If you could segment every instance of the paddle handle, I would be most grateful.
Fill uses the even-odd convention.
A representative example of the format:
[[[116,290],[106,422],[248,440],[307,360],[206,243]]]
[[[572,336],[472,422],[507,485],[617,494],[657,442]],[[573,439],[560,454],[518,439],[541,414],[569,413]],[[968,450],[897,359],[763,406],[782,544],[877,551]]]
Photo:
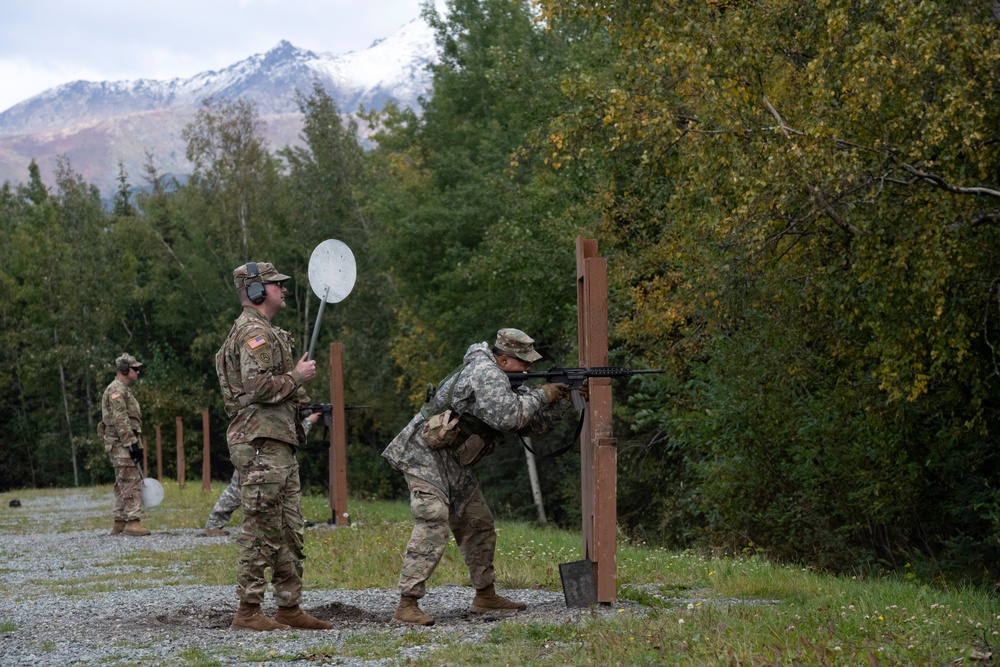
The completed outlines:
[[[316,320],[312,334],[308,351],[307,360],[312,360],[315,345],[318,335],[320,323],[323,311],[326,304],[326,297],[328,296],[330,288],[327,286],[319,307]]]

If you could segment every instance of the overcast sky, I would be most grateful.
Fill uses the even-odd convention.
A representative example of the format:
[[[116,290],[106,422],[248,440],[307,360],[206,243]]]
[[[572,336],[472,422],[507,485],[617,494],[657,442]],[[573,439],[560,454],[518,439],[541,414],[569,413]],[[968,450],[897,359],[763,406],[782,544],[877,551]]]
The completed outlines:
[[[204,71],[223,68],[254,54],[266,52],[284,38],[297,47],[319,52],[342,53],[363,49],[419,16],[423,0],[0,0],[0,112],[55,85],[82,79],[87,81],[187,78]]]

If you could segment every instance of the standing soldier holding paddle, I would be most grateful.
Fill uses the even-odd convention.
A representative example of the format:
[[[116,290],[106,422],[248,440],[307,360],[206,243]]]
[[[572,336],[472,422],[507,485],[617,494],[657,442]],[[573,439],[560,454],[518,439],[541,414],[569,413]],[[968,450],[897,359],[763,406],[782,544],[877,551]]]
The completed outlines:
[[[302,386],[316,376],[316,362],[303,355],[298,361],[293,355],[291,334],[273,325],[271,320],[286,307],[284,282],[291,278],[278,272],[270,262],[248,262],[234,270],[233,276],[243,309],[216,356],[216,368],[227,414],[232,419],[226,435],[232,462],[238,473],[244,522],[237,544],[237,593],[241,603],[230,628],[264,631],[287,629],[330,629],[334,624],[313,617],[300,609],[304,552],[304,525],[300,504],[301,489],[295,449],[306,441],[296,407],[310,402]],[[267,584],[264,571],[269,568],[278,611],[273,620],[260,611]]]

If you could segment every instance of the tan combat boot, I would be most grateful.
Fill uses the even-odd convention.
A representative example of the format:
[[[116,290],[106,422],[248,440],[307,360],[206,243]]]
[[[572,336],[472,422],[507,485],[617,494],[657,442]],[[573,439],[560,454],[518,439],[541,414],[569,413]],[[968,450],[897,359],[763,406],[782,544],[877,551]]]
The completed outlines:
[[[138,520],[134,521],[128,521],[123,530],[123,534],[133,536],[146,536],[152,534],[149,530],[142,526]]]
[[[288,630],[289,626],[275,621],[264,615],[260,608],[260,604],[253,604],[241,602],[232,622],[230,628],[233,629],[247,629],[261,631]]]
[[[123,520],[115,520],[113,526],[111,534],[119,534],[123,532],[126,526],[126,522]]]
[[[224,536],[228,536],[230,531],[219,528],[206,528],[202,531],[201,536],[209,537]]]
[[[297,605],[290,607],[280,607],[275,616],[275,621],[289,626],[294,628],[305,629],[329,629],[333,628],[333,623],[316,618],[307,613],[302,611]]]
[[[403,595],[393,616],[393,620],[404,623],[418,625],[430,626],[434,624],[435,619],[425,613],[419,608],[417,597]]]
[[[497,594],[493,584],[477,591],[470,608],[470,612],[475,613],[485,613],[493,611],[518,611],[526,609],[526,604],[519,602],[515,602]]]

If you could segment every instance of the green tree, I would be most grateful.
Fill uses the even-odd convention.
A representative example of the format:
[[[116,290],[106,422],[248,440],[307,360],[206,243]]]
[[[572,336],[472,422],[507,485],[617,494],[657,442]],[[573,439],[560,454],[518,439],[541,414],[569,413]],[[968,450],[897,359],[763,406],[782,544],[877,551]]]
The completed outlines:
[[[450,3],[445,18],[428,6],[424,14],[436,31],[440,60],[433,73],[433,96],[425,100],[422,114],[392,110],[381,115],[382,131],[375,134],[374,165],[384,175],[370,208],[378,226],[378,244],[399,295],[398,328],[391,348],[405,375],[400,381],[415,402],[421,400],[427,378],[440,379],[470,344],[491,335],[501,326],[521,326],[546,343],[554,356],[563,357],[573,348],[569,304],[575,297],[573,238],[582,225],[570,212],[573,201],[548,174],[535,175],[534,168],[542,158],[525,152],[529,137],[543,127],[543,120],[559,100],[554,94],[564,60],[559,40],[535,27],[528,2],[458,0]]]
[[[423,101],[421,113],[393,107],[368,116],[375,129],[371,157],[372,195],[365,209],[373,225],[373,244],[391,282],[395,318],[388,343],[392,361],[397,365],[397,390],[410,404],[397,423],[399,429],[423,400],[427,386],[450,372],[472,342],[491,341],[500,327],[518,326],[536,337],[551,362],[572,363],[577,337],[576,325],[575,236],[597,227],[598,219],[582,207],[587,175],[568,166],[559,174],[546,167],[547,153],[535,147],[546,133],[548,119],[561,109],[560,79],[571,64],[564,34],[537,26],[530,3],[501,0],[454,0],[441,17],[428,5],[424,15],[435,29],[440,59],[433,69],[433,94]],[[526,517],[535,516],[520,443],[513,440],[481,465],[479,475],[490,499],[500,511]],[[574,514],[559,499],[578,503],[577,470],[569,459],[541,464],[550,515],[561,521]],[[535,444],[544,452],[571,435],[561,432]]]
[[[110,247],[104,233],[109,223],[95,187],[85,184],[64,159],[57,164],[55,194],[48,194],[36,165],[29,169],[29,184],[7,194],[3,211],[5,238],[3,259],[11,289],[4,301],[9,305],[5,316],[11,329],[10,389],[17,391],[7,400],[14,440],[25,444],[11,447],[17,458],[26,455],[22,462],[11,461],[14,470],[31,469],[28,478],[40,483],[80,484],[80,449],[96,430],[94,414],[98,378],[94,371],[109,361],[100,342],[112,334],[118,321],[110,304],[116,299]]]
[[[203,221],[212,247],[224,266],[235,266],[265,249],[271,250],[281,230],[280,218],[275,215],[270,199],[276,186],[277,166],[275,159],[268,153],[261,120],[253,103],[249,101],[207,98],[193,120],[182,132],[182,137],[187,143],[186,155],[194,167],[188,186],[197,191],[201,198]]]
[[[1000,57],[995,20],[987,6],[952,2],[907,7],[836,2],[592,4],[542,0],[544,20],[607,36],[609,63],[595,75],[565,82],[580,112],[553,121],[563,154],[584,158],[605,177],[592,198],[604,211],[603,235],[615,248],[615,328],[623,347],[650,352],[674,372],[658,409],[641,400],[624,415],[661,432],[671,446],[653,457],[676,486],[656,495],[668,532],[737,547],[751,541],[782,557],[831,566],[867,561],[895,564],[913,558],[983,577],[996,561],[999,469],[990,424],[995,421],[996,229],[998,214],[997,68]]]
[[[373,226],[366,211],[372,177],[355,121],[342,116],[328,93],[317,84],[309,95],[298,95],[303,117],[302,146],[288,147],[278,153],[287,162],[287,180],[296,240],[303,251],[309,252],[328,238],[343,241],[353,252],[357,267],[356,283],[346,299],[324,306],[322,322],[315,321],[321,301],[302,275],[303,307],[299,313],[303,330],[311,333],[303,342],[312,341],[312,328],[318,325],[314,355],[321,367],[327,366],[330,343],[343,343],[344,389],[347,404],[360,407],[347,413],[347,434],[352,447],[348,460],[352,491],[381,496],[401,486],[378,456],[392,435],[385,423],[401,410],[401,404],[393,383],[394,368],[384,352],[391,333],[393,299],[382,261],[372,241]],[[321,454],[303,463],[303,478],[324,489],[327,482],[327,458]],[[309,385],[309,393],[315,401],[329,402],[330,388],[325,374]]]

